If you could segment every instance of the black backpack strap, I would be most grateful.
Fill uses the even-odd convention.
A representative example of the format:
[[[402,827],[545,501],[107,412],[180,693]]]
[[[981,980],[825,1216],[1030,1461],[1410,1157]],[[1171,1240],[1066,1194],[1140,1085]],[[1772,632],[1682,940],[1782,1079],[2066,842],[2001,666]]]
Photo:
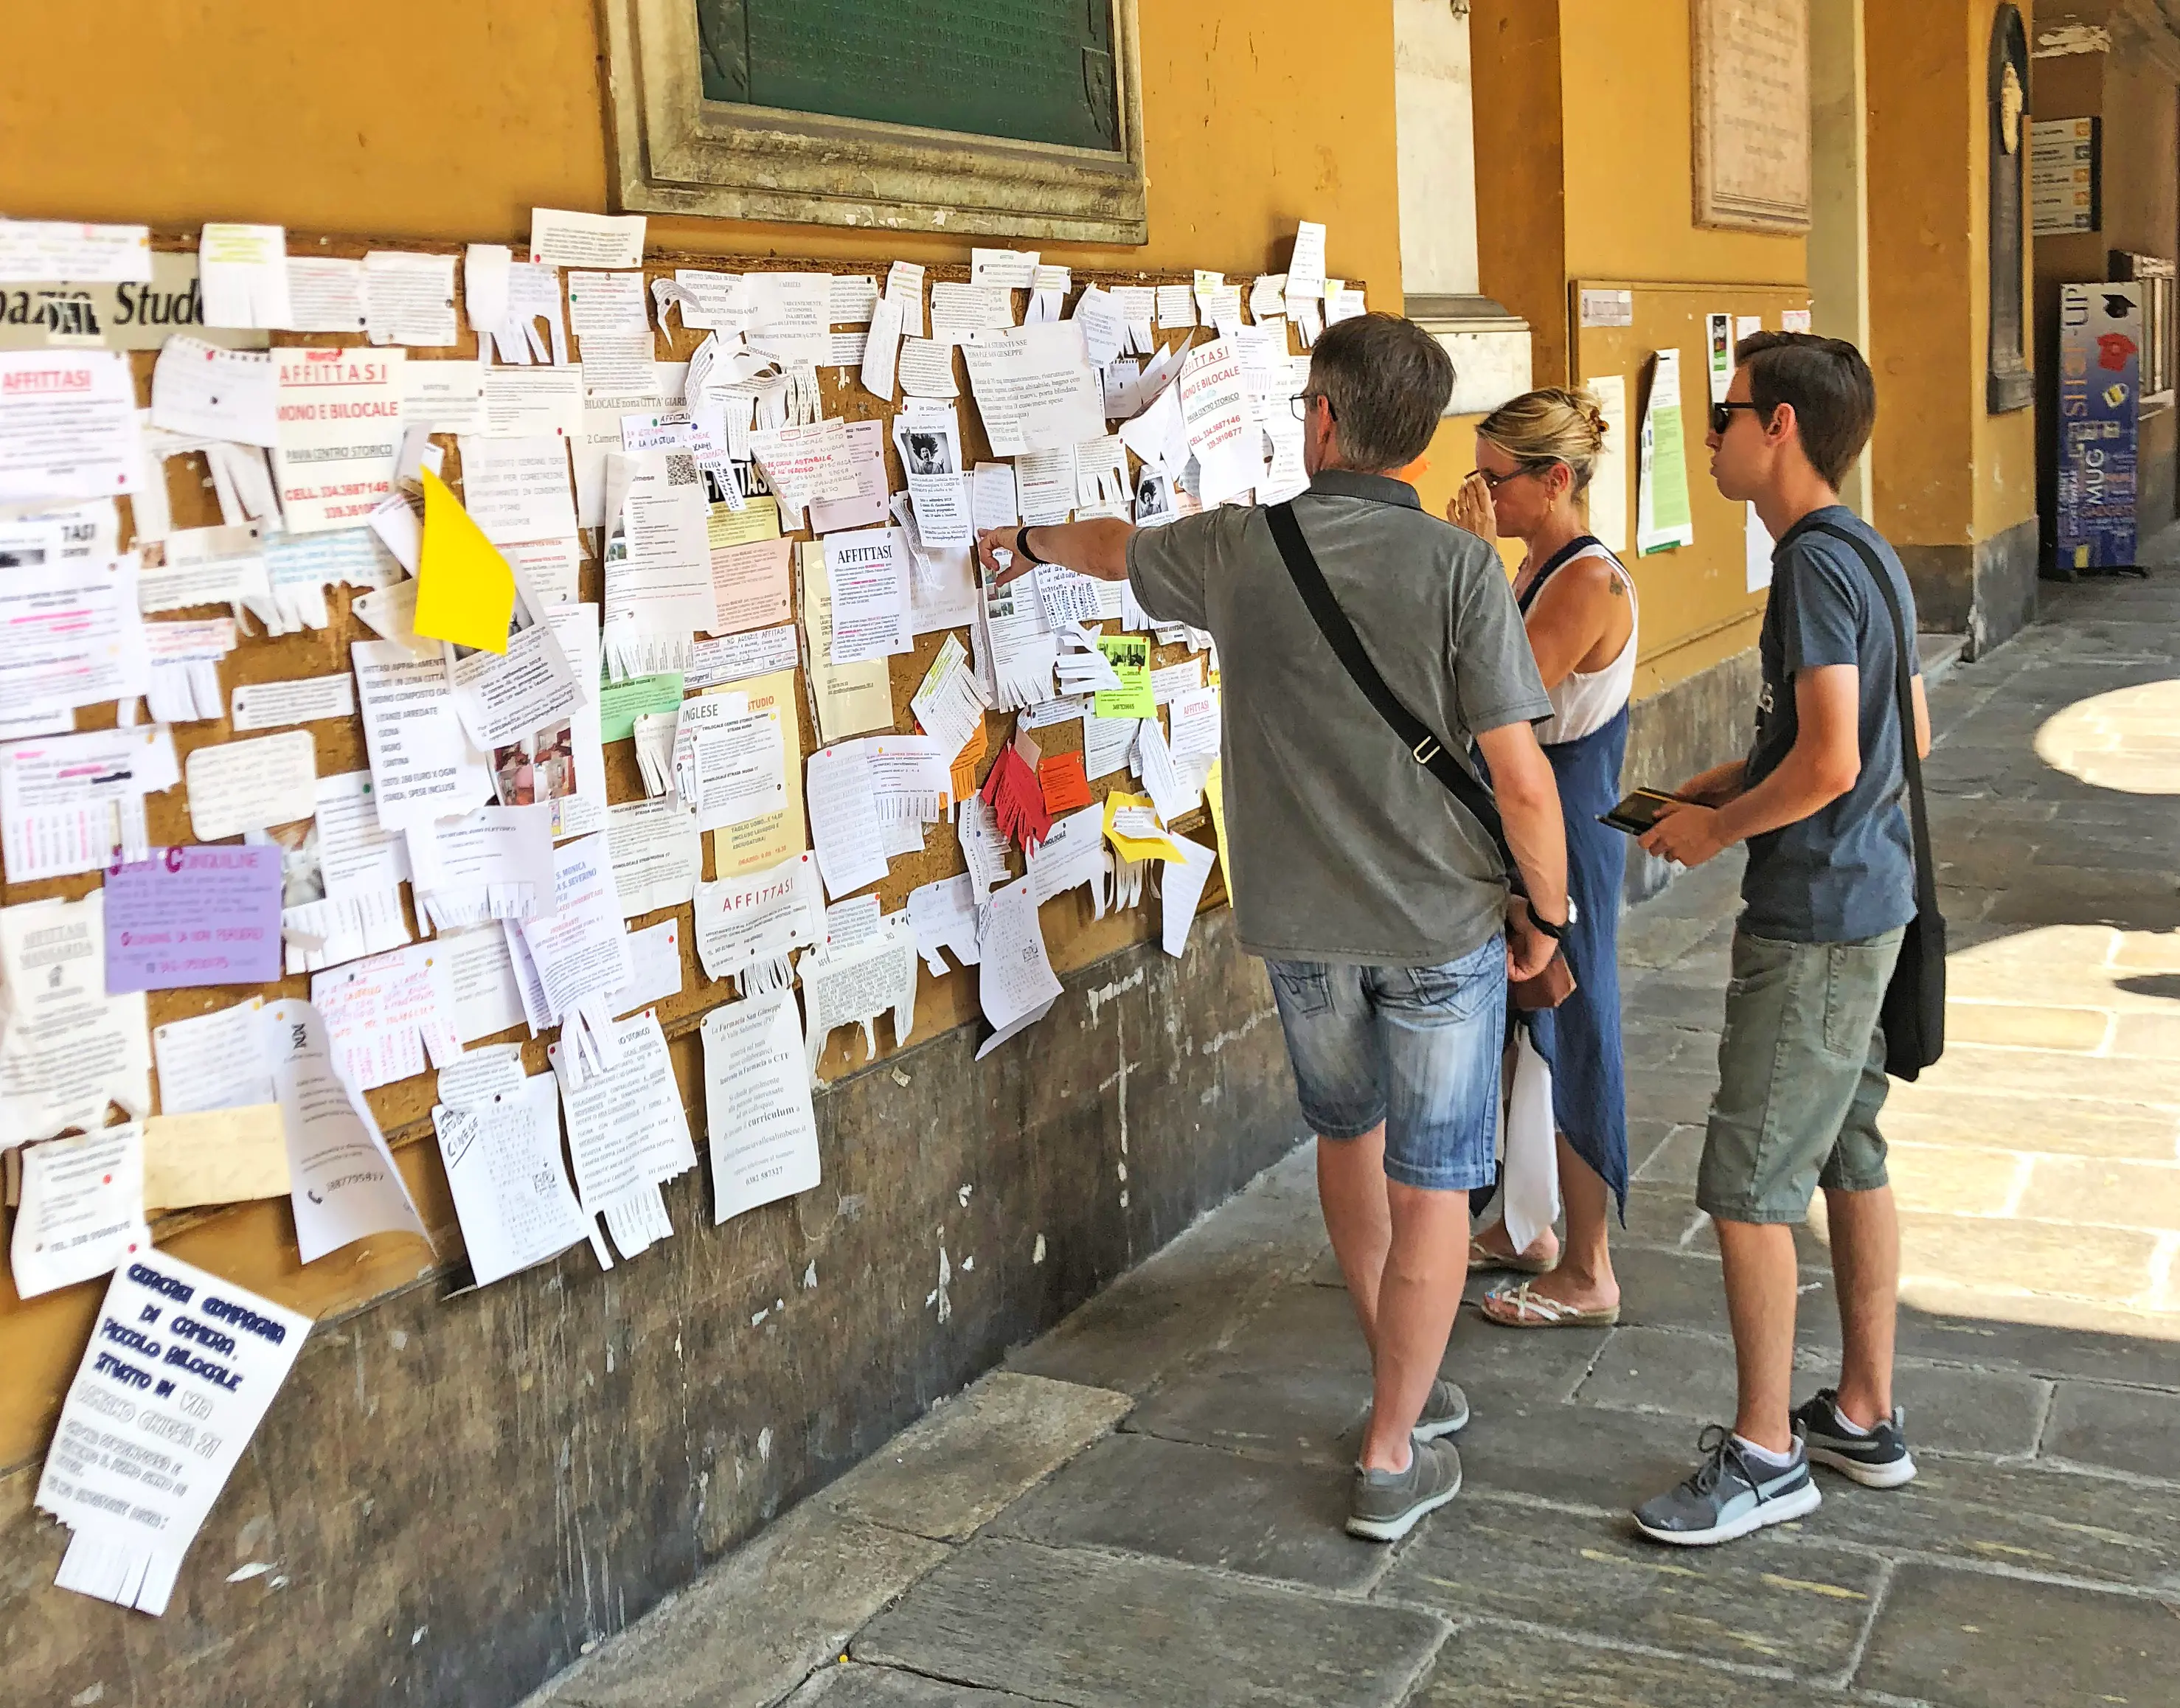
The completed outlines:
[[[1498,851],[1515,892],[1526,894],[1498,809],[1488,790],[1420,719],[1414,716],[1386,684],[1327,584],[1302,532],[1290,502],[1267,507],[1265,513],[1274,542],[1297,590],[1318,628],[1354,682],[1418,763],[1432,774],[1484,831]]]
[[[1896,643],[1896,697],[1900,723],[1902,765],[1910,797],[1910,813],[1917,877],[1918,911],[1935,916],[1937,910],[1936,890],[1920,758],[1917,747],[1912,684],[1913,636],[1908,632],[1899,598],[1880,559],[1865,542],[1851,531],[1831,522],[1816,522],[1809,528],[1844,541],[1861,559],[1882,597],[1890,614]]]

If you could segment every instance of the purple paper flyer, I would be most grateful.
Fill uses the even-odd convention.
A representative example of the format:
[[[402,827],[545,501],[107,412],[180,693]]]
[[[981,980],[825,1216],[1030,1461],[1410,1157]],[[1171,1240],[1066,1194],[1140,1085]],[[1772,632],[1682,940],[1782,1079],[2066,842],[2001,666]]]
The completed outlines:
[[[188,987],[269,983],[282,977],[282,850],[276,846],[201,846],[157,849],[151,860],[107,868],[104,888],[107,990],[111,994]]]

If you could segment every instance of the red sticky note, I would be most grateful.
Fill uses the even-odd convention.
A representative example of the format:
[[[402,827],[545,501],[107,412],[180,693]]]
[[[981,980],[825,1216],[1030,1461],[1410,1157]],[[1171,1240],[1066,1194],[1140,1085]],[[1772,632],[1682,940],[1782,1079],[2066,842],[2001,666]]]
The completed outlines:
[[[1041,844],[1050,833],[1052,818],[1044,804],[1037,777],[1011,743],[1002,748],[986,780],[981,796],[993,809],[1000,834],[1028,852]]]

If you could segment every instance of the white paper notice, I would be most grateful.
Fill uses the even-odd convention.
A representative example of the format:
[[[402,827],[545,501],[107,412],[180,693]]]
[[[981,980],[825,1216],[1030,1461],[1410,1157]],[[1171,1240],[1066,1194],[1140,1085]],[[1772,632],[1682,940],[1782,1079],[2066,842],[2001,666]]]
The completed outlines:
[[[714,1008],[702,1025],[708,1138],[714,1193],[714,1225],[754,1208],[818,1187],[821,1177],[813,1103],[793,997],[784,991],[776,996]]]
[[[135,491],[141,460],[137,446],[135,385],[125,354],[107,350],[0,351],[0,504],[84,499]]]
[[[1582,383],[1597,397],[1604,422],[1603,443],[1588,489],[1590,531],[1612,552],[1621,555],[1628,550],[1627,450],[1628,442],[1627,383],[1623,374],[1591,376]]]
[[[138,606],[135,562],[124,556],[86,562],[67,560],[12,567],[0,581],[0,705],[10,712],[81,707],[141,694],[149,686],[150,661]]]
[[[232,697],[232,728],[239,733],[330,719],[347,720],[355,714],[353,674],[344,672],[339,675],[238,685]]]
[[[442,347],[455,344],[457,333],[454,280],[456,258],[454,255],[377,251],[367,252],[364,263],[366,327],[371,344]]]
[[[878,806],[866,746],[858,740],[825,748],[810,755],[806,769],[806,803],[815,849],[829,899],[837,899],[885,878],[888,863],[880,841]]]
[[[149,857],[143,796],[164,791],[181,780],[170,730],[162,725],[23,740],[0,748],[0,853],[10,884],[98,870],[119,853],[125,861]]]
[[[555,267],[634,268],[641,267],[647,220],[643,215],[608,216],[533,207],[528,260]]]
[[[694,902],[699,962],[708,979],[737,981],[745,997],[786,989],[790,976],[790,956],[795,949],[815,947],[823,934],[823,909],[813,855],[806,851],[753,875],[698,884]]]
[[[199,233],[198,258],[202,322],[206,327],[278,329],[290,326],[294,318],[288,284],[284,229],[276,225],[206,223]]]
[[[991,893],[979,938],[980,966],[979,994],[983,1012],[995,1031],[977,1050],[978,1060],[1045,1014],[1063,990],[1051,966],[1043,937],[1032,880],[1026,876]]]
[[[405,361],[402,372],[403,423],[405,430],[421,427],[432,433],[478,435],[485,433],[487,426],[482,366],[476,361]]]
[[[158,1025],[152,1033],[158,1076],[159,1105],[162,1114],[175,1115],[250,1106],[275,1101],[276,1093],[261,1033],[261,998],[254,997],[227,1008]]]
[[[670,917],[642,929],[630,931],[625,940],[632,973],[627,982],[608,996],[607,1006],[614,1017],[624,1017],[635,1011],[673,999],[685,990],[684,967],[680,950],[681,921]]]
[[[188,755],[185,769],[191,827],[199,841],[213,841],[231,835],[311,818],[317,808],[316,742],[308,730],[298,730],[276,736],[200,747]]]
[[[35,1504],[73,1529],[55,1584],[155,1615],[163,1613],[189,1546],[244,1452],[310,1334],[311,1320],[166,1253],[147,1251],[115,1271],[99,1313],[99,1323],[67,1394],[38,1485]]]
[[[148,226],[136,224],[98,224],[0,219],[0,283],[150,283],[153,276]]]
[[[443,657],[418,658],[392,641],[355,642],[351,647],[380,825],[388,830],[401,830],[443,815],[458,815],[493,796],[488,758],[472,748],[462,728]]]
[[[911,629],[906,557],[894,529],[881,527],[827,535],[823,542],[832,609],[831,662],[838,665],[861,663],[911,650],[914,643]]]
[[[1252,425],[1241,356],[1229,340],[1219,339],[1191,350],[1175,387],[1190,449],[1200,466],[1198,498],[1206,509],[1253,488],[1263,471],[1260,431]]]
[[[333,1056],[324,1018],[309,1003],[286,998],[267,1005],[260,1018],[264,1056],[269,1061],[287,1141],[291,1197],[300,1260],[306,1264],[358,1239],[390,1231],[424,1235],[423,1225],[365,1098],[342,1077]]]
[[[567,537],[576,533],[577,520],[570,474],[568,441],[556,435],[464,438],[462,444],[463,506],[488,540],[497,545]]]
[[[663,1031],[655,1015],[646,1012],[617,1023],[619,1066],[581,1086],[559,1082],[576,1193],[586,1213],[594,1214],[636,1186],[662,1184],[696,1167],[697,1162]],[[557,1045],[548,1048],[558,1074],[564,1060]]]
[[[562,1026],[563,1072],[569,1083],[579,1086],[619,1061],[610,1015],[599,1000],[626,983],[630,972],[619,896],[613,875],[609,838],[601,833],[563,843],[554,850],[556,887],[554,910],[549,917],[525,920],[521,937],[536,970],[547,1008]]]
[[[184,436],[271,447],[278,439],[278,371],[271,352],[229,350],[183,334],[176,334],[161,349],[153,370],[151,419],[153,427]]]
[[[556,1079],[548,1072],[526,1078],[520,1095],[504,1095],[466,1109],[438,1105],[432,1113],[441,1155],[476,1284],[482,1287],[557,1255],[591,1237],[591,1226],[570,1187],[562,1162]]]
[[[400,437],[403,350],[283,349],[273,353],[278,376],[278,435],[274,449],[274,466],[284,525],[292,534],[365,526],[372,510],[392,493]]]
[[[684,702],[675,736],[674,762],[675,791],[695,812],[700,830],[720,830],[781,811],[786,804],[784,746],[779,708],[749,712],[743,696],[698,697]]]
[[[135,1122],[28,1147],[21,1152],[21,1193],[11,1245],[11,1269],[18,1297],[27,1298],[105,1274],[151,1248],[151,1234],[145,1220],[142,1128]]]
[[[994,455],[1009,456],[1074,444],[1102,436],[1105,424],[1101,388],[1087,355],[1082,328],[1072,321],[1021,328],[963,346],[972,387]]]
[[[696,813],[683,802],[670,797],[616,804],[609,809],[608,829],[614,876],[624,918],[691,901],[702,867],[702,844]]]
[[[410,827],[407,838],[419,909],[437,928],[465,928],[493,918],[528,919],[550,909],[553,903],[554,869],[549,805],[540,802],[521,806],[487,806],[460,817]]]

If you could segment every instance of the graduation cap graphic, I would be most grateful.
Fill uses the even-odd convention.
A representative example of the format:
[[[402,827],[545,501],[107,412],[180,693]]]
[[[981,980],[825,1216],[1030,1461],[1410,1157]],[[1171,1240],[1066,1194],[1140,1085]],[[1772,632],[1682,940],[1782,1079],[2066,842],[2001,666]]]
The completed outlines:
[[[2108,293],[2104,300],[2104,315],[2107,319],[2117,320],[2127,318],[2134,310],[2136,306],[2133,299],[2125,295],[2118,293]]]

